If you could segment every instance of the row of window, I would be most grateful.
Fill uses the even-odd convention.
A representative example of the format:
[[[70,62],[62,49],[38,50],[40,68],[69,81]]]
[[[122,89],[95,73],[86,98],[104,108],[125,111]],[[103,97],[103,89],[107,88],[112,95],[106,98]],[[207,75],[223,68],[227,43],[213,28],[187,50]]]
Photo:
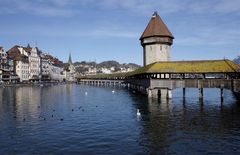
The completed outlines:
[[[169,47],[170,46],[165,45],[160,45],[159,48],[160,51],[162,51],[165,46],[166,51]],[[150,51],[154,50],[153,49],[153,46],[150,45]]]
[[[34,59],[32,58],[28,60],[31,62],[33,62],[40,63],[40,59]]]
[[[22,79],[26,79],[30,76],[27,75],[22,75]]]
[[[31,70],[30,73],[35,74],[39,74],[39,71],[37,70]]]
[[[28,69],[30,67],[28,66],[22,65],[21,68],[24,69]],[[17,67],[18,68],[20,68],[19,64]]]

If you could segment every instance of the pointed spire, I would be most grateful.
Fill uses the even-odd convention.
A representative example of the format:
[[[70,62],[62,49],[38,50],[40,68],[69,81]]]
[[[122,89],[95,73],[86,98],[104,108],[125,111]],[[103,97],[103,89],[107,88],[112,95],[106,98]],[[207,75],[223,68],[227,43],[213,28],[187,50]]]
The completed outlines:
[[[71,64],[72,64],[71,51],[69,54],[69,58],[68,63]]]
[[[140,39],[141,40],[145,38],[157,36],[162,37],[169,37],[173,39],[174,39],[173,35],[172,34],[167,27],[156,11],[155,11],[153,15],[152,16],[152,17],[147,26]]]
[[[30,44],[28,42],[27,48],[31,48]]]

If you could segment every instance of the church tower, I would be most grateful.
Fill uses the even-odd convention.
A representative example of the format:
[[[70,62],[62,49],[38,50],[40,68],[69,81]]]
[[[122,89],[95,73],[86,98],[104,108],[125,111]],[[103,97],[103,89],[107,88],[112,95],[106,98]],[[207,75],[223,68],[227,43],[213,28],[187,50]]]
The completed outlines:
[[[171,55],[171,46],[173,42],[174,37],[162,20],[156,11],[153,15],[142,35],[140,39],[141,43],[141,44],[143,47],[143,58],[144,66],[145,66],[152,63],[160,61],[170,61]]]
[[[68,64],[72,64],[71,52],[70,54],[69,52],[69,55]]]

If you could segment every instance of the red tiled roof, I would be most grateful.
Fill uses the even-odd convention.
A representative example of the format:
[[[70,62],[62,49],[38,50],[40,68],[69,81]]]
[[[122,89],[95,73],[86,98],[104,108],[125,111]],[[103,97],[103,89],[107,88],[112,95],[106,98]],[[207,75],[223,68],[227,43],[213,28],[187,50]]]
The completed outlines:
[[[163,21],[157,13],[158,12],[154,12],[154,13],[146,28],[143,33],[140,39],[141,41],[144,38],[152,37],[153,36],[157,36],[170,37],[170,38],[174,39],[174,37],[167,27]]]

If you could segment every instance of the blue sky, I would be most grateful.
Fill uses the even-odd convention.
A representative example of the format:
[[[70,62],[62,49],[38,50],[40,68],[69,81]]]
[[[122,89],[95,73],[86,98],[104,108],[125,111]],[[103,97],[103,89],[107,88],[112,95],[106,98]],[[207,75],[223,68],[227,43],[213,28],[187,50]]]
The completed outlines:
[[[172,60],[222,59],[225,58],[232,59],[240,55],[240,0],[140,0],[0,0],[0,46],[4,46],[5,51],[15,45],[21,45],[25,46],[29,43],[33,46],[37,44],[39,48],[46,52],[56,56],[66,62],[71,51],[73,61],[95,61],[100,62],[106,60],[116,60],[122,63],[127,63],[132,62],[142,65],[142,49],[139,39],[150,19],[154,11],[158,12],[168,27],[175,37],[172,49]]]

